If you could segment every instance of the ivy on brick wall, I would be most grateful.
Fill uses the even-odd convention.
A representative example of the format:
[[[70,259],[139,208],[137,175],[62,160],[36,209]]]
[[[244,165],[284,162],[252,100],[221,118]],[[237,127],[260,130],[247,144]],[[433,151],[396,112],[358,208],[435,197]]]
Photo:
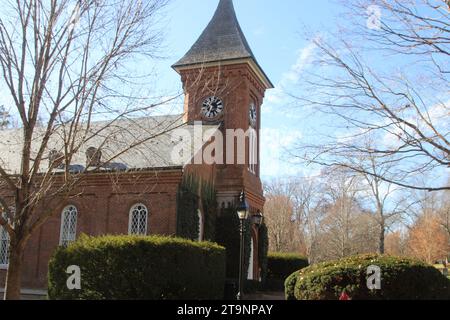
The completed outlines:
[[[197,240],[199,235],[199,225],[198,210],[201,204],[204,216],[204,239],[208,241],[214,241],[226,248],[226,270],[227,278],[237,279],[239,274],[240,227],[240,223],[234,207],[220,209],[220,214],[218,215],[217,195],[213,184],[205,182],[193,175],[187,175],[183,180],[180,186],[178,194],[177,227],[177,235],[180,237],[193,240]],[[268,244],[267,227],[263,224],[259,230],[259,245],[258,252],[260,252],[259,261],[262,271],[263,280],[267,271],[267,258]],[[245,239],[244,278],[247,278],[251,249],[251,221],[249,219],[245,221]]]
[[[186,175],[183,179],[178,192],[177,221],[177,235],[180,237],[193,240],[197,240],[199,237],[199,223],[198,210],[202,208],[204,219],[204,240],[214,241],[215,235],[217,211],[217,205],[216,192],[213,184],[208,182],[203,181],[194,175]]]
[[[204,237],[206,241],[214,241],[216,233],[216,222],[218,209],[217,200],[217,194],[213,184],[209,183],[202,183],[201,188],[201,195],[202,203],[204,214]]]
[[[183,179],[178,191],[177,198],[177,236],[187,239],[194,240],[198,240],[199,226],[199,219],[198,215],[199,203],[200,200],[197,192],[199,184],[199,179],[190,175],[186,175]]]
[[[216,242],[226,248],[226,274],[227,278],[237,279],[239,275],[240,237],[240,222],[235,208],[228,208],[226,209],[222,209],[219,217],[218,215],[216,226]],[[244,276],[245,280],[247,278],[248,266],[249,266],[251,238],[250,219],[245,220],[245,232],[244,236],[245,242]]]
[[[267,277],[268,255],[269,245],[268,228],[266,224],[262,224],[259,229],[259,244],[258,242],[259,263],[261,270],[261,278],[263,283],[265,283]]]

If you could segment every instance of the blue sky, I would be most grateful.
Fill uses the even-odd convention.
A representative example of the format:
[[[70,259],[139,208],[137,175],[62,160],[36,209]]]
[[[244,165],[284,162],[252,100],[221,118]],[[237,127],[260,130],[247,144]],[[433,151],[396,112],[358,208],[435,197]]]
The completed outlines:
[[[320,130],[339,136],[332,126],[336,120],[327,118],[311,109],[307,110],[293,106],[287,93],[298,93],[305,89],[304,78],[306,72],[313,68],[310,62],[316,55],[316,48],[305,38],[306,34],[323,36],[327,40],[332,40],[329,35],[333,33],[338,33],[339,27],[347,25],[351,26],[344,15],[343,0],[284,0],[280,1],[258,0],[234,0],[235,9],[242,28],[252,49],[260,64],[275,85],[275,89],[268,91],[262,110],[261,172],[263,180],[288,175],[315,175],[318,171],[287,162],[285,151],[300,141],[318,140]],[[165,58],[152,61],[135,60],[130,67],[153,75],[147,86],[156,96],[171,97],[182,90],[179,76],[170,66],[183,56],[197,39],[214,14],[219,0],[173,0],[166,9],[162,24],[164,32],[164,42],[160,54]],[[415,64],[410,61],[402,61],[378,53],[370,58],[371,65],[376,65],[377,69],[385,69],[389,74],[394,66],[402,65],[409,70],[417,69],[419,77],[423,69],[411,67]],[[157,111],[159,113],[182,112],[182,101]],[[3,94],[5,88],[0,88],[0,105],[12,105],[7,94]]]
[[[298,86],[302,70],[312,52],[310,43],[303,38],[305,30],[317,31],[334,30],[337,25],[336,18],[341,7],[333,0],[284,0],[280,1],[258,0],[234,0],[234,5],[239,21],[249,43],[258,61],[277,88],[267,92],[262,115],[262,139],[261,170],[263,179],[291,174],[302,175],[301,167],[289,165],[281,159],[283,149],[303,137],[305,132],[303,115],[298,110],[290,107],[282,88],[295,90],[294,85]],[[138,60],[129,67],[152,76],[147,85],[151,96],[170,97],[182,91],[179,75],[170,66],[183,56],[197,39],[211,19],[220,0],[173,0],[165,10],[161,25],[164,33],[163,45],[159,54],[164,58],[155,60]],[[0,89],[0,105],[13,106],[11,96],[3,85]],[[168,113],[182,113],[182,101],[156,111],[161,114]],[[14,114],[15,109],[9,109]]]
[[[303,65],[307,63],[312,50],[309,42],[305,40],[304,33],[306,29],[311,31],[322,30],[332,31],[340,21],[335,21],[341,8],[335,1],[325,0],[310,1],[302,0],[286,0],[280,1],[258,0],[234,0],[235,9],[242,28],[253,51],[259,62],[277,88],[267,92],[262,115],[263,145],[261,157],[262,175],[263,179],[290,174],[302,174],[301,167],[289,165],[282,159],[283,149],[288,147],[303,136],[302,125],[299,121],[298,109],[290,109],[282,89],[298,82]],[[171,64],[181,58],[196,40],[210,20],[218,4],[219,0],[174,0],[166,12],[165,30],[166,34],[164,54],[167,58],[158,62],[156,66],[158,71],[158,86],[163,90],[173,91],[181,90],[179,76],[170,68]]]
[[[292,163],[296,161],[284,151],[294,148],[299,141],[317,143],[323,134],[338,137],[346,136],[350,133],[339,122],[335,117],[328,117],[312,109],[296,107],[288,94],[297,94],[304,95],[306,90],[305,79],[310,71],[330,74],[330,70],[315,69],[313,62],[319,53],[316,47],[306,38],[318,36],[328,42],[334,42],[333,34],[341,35],[341,28],[354,29],[354,20],[348,21],[348,8],[344,7],[344,1],[336,0],[284,0],[280,1],[258,0],[234,0],[235,10],[244,33],[258,61],[277,88],[267,91],[262,111],[261,172],[263,180],[286,176],[314,176],[319,174],[320,167],[306,167]],[[168,90],[181,90],[179,77],[169,66],[182,57],[196,40],[209,22],[220,0],[174,0],[167,10],[166,23],[166,59],[158,63],[159,84]],[[373,68],[385,75],[407,74],[419,84],[425,69],[421,67],[420,57],[416,59],[404,55],[394,56],[387,51],[376,50],[363,55],[363,59]],[[428,90],[417,85],[431,105],[434,105],[432,96],[436,94],[436,90]],[[365,43],[359,38],[351,39],[356,49]],[[437,100],[448,100],[447,92]]]
[[[297,58],[298,50],[303,48],[305,44],[301,34],[305,26],[312,29],[325,28],[333,28],[333,19],[339,7],[328,0],[309,1],[303,0],[286,0],[280,1],[258,0],[234,0],[235,9],[242,28],[258,60],[274,83],[288,70]],[[173,58],[167,64],[168,66],[182,56],[192,45],[209,22],[218,4],[218,0],[174,0],[167,12],[167,35],[166,44],[169,49],[165,52]]]

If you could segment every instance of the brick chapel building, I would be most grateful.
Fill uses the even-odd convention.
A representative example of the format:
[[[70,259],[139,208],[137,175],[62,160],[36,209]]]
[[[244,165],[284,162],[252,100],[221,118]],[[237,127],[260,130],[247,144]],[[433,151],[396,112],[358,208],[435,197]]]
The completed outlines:
[[[250,214],[263,211],[264,202],[259,163],[260,146],[259,131],[261,124],[261,107],[266,90],[274,87],[254,56],[237,20],[232,0],[220,0],[218,7],[210,23],[186,55],[173,65],[173,69],[180,75],[185,94],[184,115],[140,119],[130,123],[122,122],[128,133],[132,127],[136,136],[144,129],[162,127],[184,128],[188,131],[194,130],[194,124],[202,123],[203,130],[211,129],[209,135],[214,135],[214,131],[224,133],[229,130],[254,128],[257,136],[255,140],[246,139],[246,154],[244,163],[227,164],[226,160],[211,164],[196,164],[175,159],[171,154],[174,142],[169,133],[156,137],[141,147],[121,156],[116,164],[108,164],[108,168],[115,167],[114,174],[109,170],[92,172],[86,175],[83,184],[65,204],[30,238],[25,252],[22,274],[22,285],[25,293],[44,293],[47,285],[48,262],[56,247],[72,242],[82,233],[90,235],[119,234],[144,234],[177,235],[177,194],[185,175],[194,175],[213,184],[217,193],[218,206],[223,208],[236,203],[240,193],[244,190],[251,209]],[[14,141],[18,135],[17,131],[9,130],[0,134],[0,140],[10,143],[0,147],[0,158],[4,161],[8,159],[7,168],[12,175],[19,170],[20,157],[14,152],[18,148]],[[0,292],[4,287],[8,258],[8,238],[5,231],[0,227]],[[249,278],[259,280],[258,251],[258,234],[255,226],[252,232],[252,249]],[[97,147],[94,139],[85,150],[74,158],[74,171],[86,164],[87,148]],[[225,146],[221,157],[226,158],[233,150],[227,150]],[[204,221],[201,205],[198,209],[200,224]],[[127,138],[125,133],[121,139]]]

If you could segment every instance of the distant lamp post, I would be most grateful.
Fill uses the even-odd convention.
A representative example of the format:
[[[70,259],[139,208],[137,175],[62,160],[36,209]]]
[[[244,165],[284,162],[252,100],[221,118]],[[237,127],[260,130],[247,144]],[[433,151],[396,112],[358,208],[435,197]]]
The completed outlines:
[[[252,216],[252,222],[255,226],[260,227],[262,225],[263,221],[263,217],[262,213],[258,210],[256,214]]]
[[[240,222],[240,259],[239,264],[240,262],[239,269],[239,291],[237,295],[237,300],[243,300],[243,281],[244,259],[244,237],[245,227],[244,223],[246,219],[248,219],[249,210],[249,206],[246,200],[244,191],[242,191],[237,209],[237,214],[239,218]]]

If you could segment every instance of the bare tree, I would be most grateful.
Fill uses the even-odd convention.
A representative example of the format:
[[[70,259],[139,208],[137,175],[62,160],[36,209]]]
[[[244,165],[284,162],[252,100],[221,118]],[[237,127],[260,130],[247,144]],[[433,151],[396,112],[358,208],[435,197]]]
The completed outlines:
[[[450,191],[442,191],[438,196],[438,204],[439,208],[438,209],[438,213],[441,224],[447,233],[449,237],[449,242],[450,240]],[[449,245],[450,247],[450,242]]]
[[[448,258],[449,242],[448,236],[442,227],[436,214],[428,212],[429,213],[424,213],[412,227],[410,230],[408,240],[408,251],[409,255],[416,257],[425,261],[428,263],[432,264],[439,260],[444,260]]]
[[[415,205],[411,209],[415,216],[414,222],[408,226],[408,254],[415,256],[429,262],[439,259],[446,259],[450,249],[450,239],[448,210],[449,206],[448,197],[448,191],[436,192],[430,193],[422,191],[411,192],[410,197],[415,199],[414,201]]]
[[[339,153],[335,155],[337,166],[342,167],[353,172],[362,178],[362,182],[366,186],[363,191],[365,203],[374,214],[371,215],[379,230],[378,245],[378,253],[385,254],[385,236],[389,229],[395,222],[399,222],[403,217],[415,203],[414,201],[408,201],[404,194],[403,189],[392,183],[386,182],[386,180],[394,181],[395,177],[392,171],[397,162],[389,160],[389,156],[383,156],[381,162],[375,154],[362,152],[358,155],[354,154],[348,156],[344,156]],[[373,141],[368,139],[364,145],[367,150],[372,149]]]
[[[378,243],[374,239],[374,224],[368,213],[364,211],[360,203],[359,195],[362,191],[361,182],[361,178],[353,174],[347,170],[337,169],[324,172],[324,197],[328,200],[322,205],[323,217],[320,223],[320,244],[314,258],[317,261],[341,258],[354,254],[366,252],[373,252],[374,244]]]
[[[406,246],[407,246],[405,234],[404,235],[401,231],[397,231],[399,230],[386,234],[385,244],[385,248],[386,254],[397,256],[403,256],[407,255],[407,251]]]
[[[74,156],[93,139],[102,139],[96,146],[100,149],[114,139],[115,143],[120,143],[125,130],[119,121],[148,115],[150,110],[161,103],[161,99],[151,99],[145,96],[142,85],[149,84],[141,79],[149,79],[150,74],[135,73],[140,68],[132,68],[134,64],[156,57],[162,39],[159,26],[161,9],[167,4],[166,0],[134,1],[130,0],[116,1],[65,0],[61,1],[20,0],[3,2],[0,20],[0,62],[1,80],[8,90],[10,99],[13,104],[12,111],[19,118],[21,131],[18,137],[20,149],[20,171],[12,175],[4,165],[8,159],[0,159],[0,183],[2,190],[0,198],[0,226],[6,230],[10,238],[9,265],[6,282],[5,299],[20,299],[22,260],[25,246],[32,235],[56,210],[71,194],[89,168],[96,167],[94,155],[85,170],[74,174],[72,168]],[[162,123],[159,127],[120,146],[116,152],[107,156],[103,163],[109,163],[127,151],[167,131],[171,125]],[[133,132],[126,132],[128,137],[133,137]],[[97,120],[103,121],[94,125]]]
[[[266,197],[266,203],[264,208],[265,216],[265,220],[268,227],[269,242],[270,250],[276,252],[293,252],[306,253],[303,235],[301,231],[300,221],[295,217],[296,208],[294,200],[295,185],[289,181],[287,183],[280,181],[273,181],[265,185]]]
[[[345,3],[350,9],[351,29],[343,28],[339,35],[332,35],[336,42],[317,37],[313,39],[317,51],[315,72],[306,77],[303,83],[306,94],[297,94],[296,98],[302,106],[319,110],[334,128],[333,134],[324,133],[320,143],[304,144],[293,153],[308,162],[326,166],[340,164],[341,157],[360,157],[365,154],[370,158],[376,158],[379,166],[390,166],[390,175],[381,175],[376,171],[346,163],[348,167],[358,172],[373,176],[380,180],[403,187],[420,190],[435,191],[450,189],[447,183],[435,178],[423,184],[416,181],[426,174],[434,173],[439,176],[450,164],[449,118],[450,114],[448,88],[449,84],[450,26],[448,3],[442,0],[358,0]],[[377,143],[368,147],[364,142],[368,136]]]
[[[313,262],[320,238],[320,224],[323,217],[323,212],[321,209],[325,201],[324,197],[322,187],[319,181],[318,177],[309,177],[305,178],[296,178],[290,183],[295,185],[294,189],[293,198],[295,208],[295,217],[299,222],[302,232],[305,244],[306,253],[310,261]]]
[[[10,119],[11,117],[9,113],[5,108],[3,105],[1,106],[0,107],[0,130],[3,129],[7,128],[10,124]]]
[[[270,242],[275,250],[285,251],[289,248],[300,248],[308,257],[311,263],[337,258],[345,257],[352,254],[377,251],[378,224],[374,218],[374,212],[363,209],[362,205],[366,188],[362,183],[363,178],[350,171],[338,167],[333,170],[324,170],[320,176],[304,178],[291,177],[281,180],[273,181],[265,186],[267,201],[265,208],[265,216],[269,228]]]

